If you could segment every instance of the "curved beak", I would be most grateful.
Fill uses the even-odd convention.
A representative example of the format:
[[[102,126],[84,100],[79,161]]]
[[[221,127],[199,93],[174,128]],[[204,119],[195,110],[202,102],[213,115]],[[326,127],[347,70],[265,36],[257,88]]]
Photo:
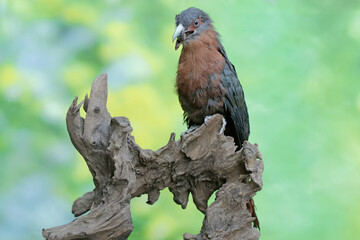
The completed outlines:
[[[176,28],[173,35],[172,40],[172,42],[174,42],[176,38],[177,40],[175,45],[175,49],[176,51],[182,42],[184,37],[183,38],[185,28],[184,27],[182,24],[179,24]]]

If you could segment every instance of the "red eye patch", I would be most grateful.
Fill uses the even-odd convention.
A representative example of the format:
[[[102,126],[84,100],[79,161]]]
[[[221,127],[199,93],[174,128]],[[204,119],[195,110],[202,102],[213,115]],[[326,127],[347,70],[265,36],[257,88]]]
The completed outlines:
[[[189,26],[189,30],[192,31],[194,31],[203,24],[203,21],[199,18],[197,18],[197,19],[193,21],[193,23]]]

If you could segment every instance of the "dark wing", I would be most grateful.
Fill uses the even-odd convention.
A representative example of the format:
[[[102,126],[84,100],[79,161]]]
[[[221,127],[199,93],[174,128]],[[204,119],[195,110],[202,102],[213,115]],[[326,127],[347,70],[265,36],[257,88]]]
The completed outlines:
[[[236,69],[228,59],[225,51],[220,41],[218,49],[225,59],[225,64],[224,69],[221,74],[221,80],[222,84],[226,90],[225,101],[224,106],[225,112],[225,116],[227,123],[225,134],[233,136],[238,147],[241,148],[243,142],[248,139],[250,131],[249,124],[249,120],[248,115],[247,108],[242,87],[237,77]]]

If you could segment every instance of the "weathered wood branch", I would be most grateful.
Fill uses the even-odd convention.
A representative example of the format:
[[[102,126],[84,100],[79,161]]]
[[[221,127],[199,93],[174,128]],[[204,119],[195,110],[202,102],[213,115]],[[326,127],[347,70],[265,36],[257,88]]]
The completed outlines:
[[[102,74],[93,82],[89,99],[87,95],[84,101],[78,104],[76,97],[68,111],[66,119],[68,130],[72,143],[85,160],[93,177],[95,189],[79,198],[73,203],[72,212],[77,218],[68,224],[43,230],[44,239],[127,239],[133,229],[130,211],[130,202],[132,198],[137,197],[143,194],[148,194],[148,204],[154,204],[157,200],[162,189],[168,187],[174,196],[174,201],[184,208],[187,206],[189,194],[192,194],[196,207],[205,214],[202,229],[198,235],[184,234],[184,239],[204,240],[209,239],[258,239],[260,235],[259,231],[251,226],[253,220],[245,205],[262,187],[263,161],[256,145],[245,142],[241,150],[237,151],[232,138],[219,133],[222,122],[222,115],[216,115],[194,131],[182,136],[180,140],[175,141],[175,134],[172,133],[168,144],[156,151],[139,148],[131,134],[132,128],[128,119],[124,117],[111,117],[106,107],[107,97],[107,74]],[[215,202],[207,207],[207,202],[212,193],[217,190]],[[79,111],[82,105],[86,113],[85,119],[81,117]]]

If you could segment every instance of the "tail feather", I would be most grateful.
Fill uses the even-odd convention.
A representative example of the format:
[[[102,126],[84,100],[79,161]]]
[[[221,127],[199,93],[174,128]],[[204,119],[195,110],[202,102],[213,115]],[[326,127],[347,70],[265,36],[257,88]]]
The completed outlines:
[[[256,214],[255,209],[254,199],[253,201],[252,197],[247,203],[246,205],[248,210],[253,218],[254,216],[255,218],[255,220],[253,222],[253,226],[259,229],[260,231],[260,226],[259,221]]]

